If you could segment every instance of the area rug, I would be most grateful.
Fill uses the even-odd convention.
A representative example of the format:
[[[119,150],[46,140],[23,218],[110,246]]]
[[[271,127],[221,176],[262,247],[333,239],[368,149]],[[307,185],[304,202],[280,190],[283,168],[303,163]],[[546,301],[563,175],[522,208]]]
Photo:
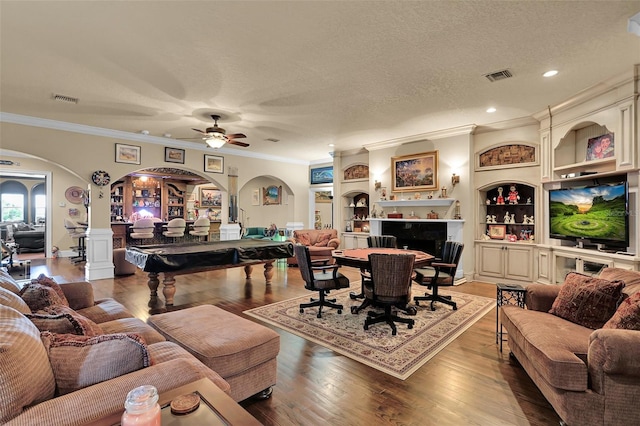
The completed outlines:
[[[495,307],[496,303],[495,299],[456,292],[439,290],[442,295],[451,295],[459,308],[455,311],[449,306],[437,303],[435,312],[430,310],[430,302],[422,302],[417,308],[417,315],[410,317],[415,320],[414,328],[409,330],[406,324],[397,324],[397,336],[392,336],[390,327],[384,322],[370,326],[368,331],[363,329],[364,320],[370,308],[363,309],[358,315],[351,314],[350,307],[359,305],[362,301],[349,299],[349,291],[359,291],[361,283],[357,282],[349,289],[331,292],[330,296],[345,307],[341,315],[331,308],[323,308],[322,318],[317,318],[317,308],[306,308],[302,314],[299,310],[299,303],[308,302],[311,294],[248,310],[243,313],[321,345],[371,367],[403,380],[407,378],[452,341]],[[414,286],[413,295],[424,295],[424,288]]]

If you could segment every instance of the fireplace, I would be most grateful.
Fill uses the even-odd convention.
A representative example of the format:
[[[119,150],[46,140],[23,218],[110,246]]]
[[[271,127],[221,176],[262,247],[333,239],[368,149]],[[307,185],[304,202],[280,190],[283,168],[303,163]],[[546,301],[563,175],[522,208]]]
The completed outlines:
[[[408,248],[423,251],[434,255],[439,256],[443,242],[447,240],[447,222],[427,222],[405,221],[384,221],[382,224],[382,235],[392,235],[396,237],[398,247],[408,246]]]

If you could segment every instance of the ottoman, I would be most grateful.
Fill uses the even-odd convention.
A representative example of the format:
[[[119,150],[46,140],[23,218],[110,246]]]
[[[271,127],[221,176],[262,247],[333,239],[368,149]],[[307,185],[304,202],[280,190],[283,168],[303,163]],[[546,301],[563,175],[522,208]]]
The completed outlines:
[[[266,327],[211,305],[203,305],[181,310],[155,315],[148,318],[147,322],[168,340],[178,344],[225,379],[231,386],[230,396],[238,402],[257,394],[263,397],[270,397],[271,387],[276,384],[277,364],[277,357],[280,347],[280,337],[278,333]]]

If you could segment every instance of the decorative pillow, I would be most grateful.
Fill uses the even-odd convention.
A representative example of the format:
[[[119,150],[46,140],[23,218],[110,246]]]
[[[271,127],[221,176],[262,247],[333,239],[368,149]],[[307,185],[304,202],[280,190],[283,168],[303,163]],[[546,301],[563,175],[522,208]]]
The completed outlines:
[[[632,295],[640,290],[640,272],[618,268],[608,267],[601,270],[601,271],[597,277],[611,281],[620,280],[625,282],[625,289],[622,291],[628,295]]]
[[[35,283],[29,283],[22,288],[20,295],[29,307],[33,313],[52,305],[64,305],[62,300],[53,288],[43,285]]]
[[[9,273],[3,269],[0,269],[0,287],[10,291],[16,294],[19,294],[21,287]]]
[[[327,233],[321,233],[317,241],[314,245],[314,246],[319,247],[324,247],[328,246],[328,243],[331,237],[331,235]]]
[[[54,280],[52,278],[48,277],[43,274],[41,275],[31,281],[31,282],[43,285],[52,288],[58,295],[63,302],[62,304],[69,307],[69,303],[62,289],[58,283]]]
[[[21,297],[11,291],[7,290],[3,288],[0,288],[0,305],[8,306],[15,309],[23,314],[31,314],[31,311],[29,307]]]
[[[12,308],[0,305],[0,401],[0,424],[4,424],[22,412],[24,408],[54,397],[55,382],[52,370],[38,330],[24,315]]]
[[[301,244],[306,246],[310,246],[311,244],[310,238],[308,233],[296,233],[296,238],[297,242]]]
[[[623,301],[618,308],[611,319],[604,324],[603,328],[608,329],[619,329],[640,330],[640,292],[637,292]]]
[[[29,225],[25,223],[19,223],[15,225],[17,231],[28,231],[33,230],[30,225]]]
[[[550,313],[580,325],[593,329],[601,328],[613,315],[622,296],[622,290],[625,284],[621,281],[610,281],[573,272],[567,275],[549,312]]]
[[[118,377],[149,366],[151,363],[147,345],[139,335],[131,333],[123,333],[94,336],[80,336],[68,334],[56,334],[49,332],[41,332],[41,338],[47,351],[55,380],[58,395],[63,395],[88,386]]]
[[[102,329],[99,325],[87,318],[79,314],[70,308],[63,305],[57,305],[48,307],[41,311],[31,314],[26,315],[36,326],[41,331],[49,331],[53,333],[64,334],[72,334],[88,336],[95,336],[104,334]]]

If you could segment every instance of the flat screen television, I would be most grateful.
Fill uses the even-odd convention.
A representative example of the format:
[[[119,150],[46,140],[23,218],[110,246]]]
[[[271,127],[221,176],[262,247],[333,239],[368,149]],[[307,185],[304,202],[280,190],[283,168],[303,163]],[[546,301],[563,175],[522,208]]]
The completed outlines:
[[[629,247],[628,198],[628,186],[627,182],[614,183],[583,187],[557,189],[549,191],[549,223],[550,237],[559,239],[574,240],[579,243],[601,244],[607,247],[619,249]]]

